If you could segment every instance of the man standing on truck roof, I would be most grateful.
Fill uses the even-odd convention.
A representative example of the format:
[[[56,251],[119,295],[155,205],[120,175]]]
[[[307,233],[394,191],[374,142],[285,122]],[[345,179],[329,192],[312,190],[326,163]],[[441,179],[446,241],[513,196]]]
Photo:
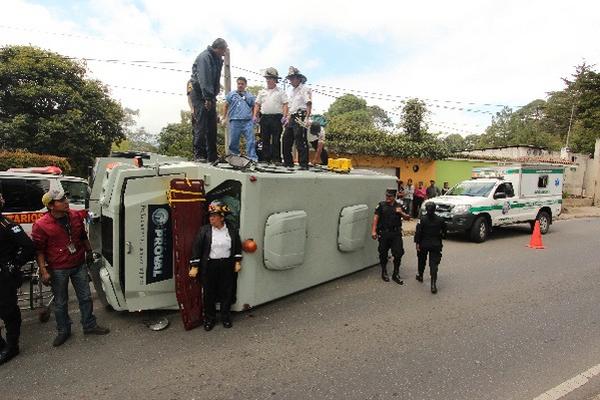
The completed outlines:
[[[281,166],[281,137],[283,128],[283,124],[287,124],[288,120],[288,100],[286,92],[276,86],[280,78],[276,69],[272,67],[265,69],[266,88],[260,90],[256,99],[253,115],[253,121],[260,121],[260,134],[263,146],[263,160],[268,163],[274,163]]]
[[[246,90],[247,85],[247,81],[245,77],[238,77],[236,81],[237,89],[227,94],[223,112],[225,120],[228,122],[229,136],[229,154],[240,156],[240,140],[243,134],[246,141],[246,156],[254,162],[258,161],[256,152],[255,137],[252,117],[255,101],[255,96]]]
[[[298,151],[300,170],[308,170],[308,153],[307,130],[307,123],[311,115],[312,107],[312,93],[311,89],[305,86],[306,78],[296,67],[290,66],[287,78],[290,82],[293,88],[289,97],[289,108],[290,118],[283,135],[283,151],[284,165],[289,168],[293,167],[292,148],[295,143]]]
[[[68,284],[70,279],[75,290],[81,313],[81,323],[85,334],[103,335],[109,333],[109,329],[99,326],[93,313],[93,302],[89,285],[88,270],[87,264],[92,260],[92,250],[81,213],[69,209],[69,201],[62,190],[52,189],[43,195],[42,202],[48,209],[48,213],[34,224],[32,232],[32,237],[36,247],[40,278],[45,285],[51,284],[54,300],[54,310],[58,333],[53,342],[54,348],[62,345],[71,335],[71,320],[68,314]]]
[[[380,202],[375,209],[375,213],[372,225],[372,238],[379,240],[378,252],[382,271],[382,279],[386,282],[390,281],[387,271],[388,253],[391,248],[393,259],[393,263],[394,267],[392,277],[395,282],[401,285],[404,283],[400,278],[399,271],[402,257],[404,253],[402,237],[402,219],[410,220],[410,216],[402,211],[402,207],[396,203],[397,190],[394,188],[387,188],[385,195],[385,201]]]
[[[192,87],[191,98],[198,130],[197,136],[194,137],[194,156],[197,161],[204,161],[213,162],[217,160],[217,126],[216,97],[220,91],[220,83],[221,71],[223,64],[223,58],[227,51],[228,47],[227,42],[221,38],[217,38],[212,45],[198,55],[192,67],[192,72],[191,79]],[[201,145],[206,142],[205,148]]]
[[[6,330],[6,342],[0,334],[0,366],[19,354],[19,342],[21,322],[21,314],[18,304],[17,291],[21,284],[22,275],[19,267],[33,259],[35,252],[33,242],[23,230],[20,225],[9,220],[1,214],[5,203],[1,192],[0,195],[0,317],[4,322]]]
[[[426,214],[422,216],[419,223],[417,224],[414,239],[416,246],[418,261],[418,273],[416,276],[416,281],[423,282],[423,275],[428,255],[429,257],[429,262],[431,281],[431,291],[433,294],[437,293],[437,276],[438,268],[442,255],[442,238],[446,236],[446,223],[442,218],[435,214],[436,204],[430,201],[425,204]]]

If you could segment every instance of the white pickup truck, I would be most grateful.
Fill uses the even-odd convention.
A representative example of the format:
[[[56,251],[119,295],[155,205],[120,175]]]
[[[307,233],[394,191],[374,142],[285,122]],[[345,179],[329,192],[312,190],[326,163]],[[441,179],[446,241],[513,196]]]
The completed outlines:
[[[445,219],[450,231],[465,231],[473,242],[484,242],[494,227],[511,224],[528,223],[532,225],[539,219],[541,234],[547,233],[553,218],[561,214],[564,168],[559,165],[543,165],[519,164],[500,167],[478,168],[473,169],[472,179],[461,182],[449,190],[445,195],[427,200],[422,206],[423,213],[427,202],[433,202],[437,205],[436,213]]]

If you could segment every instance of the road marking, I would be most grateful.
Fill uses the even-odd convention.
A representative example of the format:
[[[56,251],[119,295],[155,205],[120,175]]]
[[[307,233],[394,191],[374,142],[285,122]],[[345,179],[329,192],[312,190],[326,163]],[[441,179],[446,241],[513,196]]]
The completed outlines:
[[[589,379],[595,376],[600,375],[600,364],[599,364],[572,378],[549,390],[535,398],[534,400],[557,400],[587,383]]]

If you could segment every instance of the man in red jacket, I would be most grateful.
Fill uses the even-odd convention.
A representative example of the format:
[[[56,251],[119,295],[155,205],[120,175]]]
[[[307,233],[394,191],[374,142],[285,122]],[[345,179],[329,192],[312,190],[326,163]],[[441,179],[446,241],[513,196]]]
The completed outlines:
[[[87,269],[87,263],[92,255],[92,249],[86,233],[84,221],[80,213],[70,210],[69,201],[62,190],[53,189],[42,196],[42,201],[49,211],[33,225],[32,238],[36,247],[37,259],[41,279],[44,284],[52,286],[55,306],[55,317],[57,325],[58,334],[53,343],[55,347],[62,345],[71,335],[71,322],[68,312],[68,283],[70,278],[78,299],[84,334],[92,334],[103,335],[109,333],[108,329],[98,326],[93,311],[93,307]]]

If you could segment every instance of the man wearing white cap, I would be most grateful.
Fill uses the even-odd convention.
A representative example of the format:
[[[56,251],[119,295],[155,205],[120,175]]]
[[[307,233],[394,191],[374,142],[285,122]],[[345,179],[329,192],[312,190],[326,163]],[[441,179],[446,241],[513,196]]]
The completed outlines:
[[[312,93],[311,89],[305,86],[306,78],[298,69],[292,66],[289,70],[287,78],[293,87],[289,99],[289,104],[290,119],[283,136],[283,151],[284,165],[288,167],[293,167],[292,148],[295,142],[299,157],[300,170],[304,170],[308,169],[308,153],[307,130],[307,124],[311,115],[312,107]]]
[[[42,201],[49,211],[33,225],[32,238],[36,248],[40,277],[45,285],[51,284],[54,300],[54,310],[58,333],[52,345],[56,347],[62,345],[71,335],[71,320],[68,314],[68,283],[70,278],[78,300],[84,334],[103,335],[109,333],[108,329],[99,326],[93,313],[93,303],[88,279],[87,264],[92,256],[92,249],[86,232],[83,218],[79,212],[74,211],[69,209],[69,201],[62,190],[53,189],[43,194]]]
[[[281,136],[283,128],[283,124],[288,122],[288,99],[286,93],[277,87],[277,83],[279,80],[278,71],[273,67],[265,69],[265,76],[267,88],[259,90],[254,109],[253,122],[260,120],[260,134],[263,146],[263,161],[270,163],[281,164]]]

